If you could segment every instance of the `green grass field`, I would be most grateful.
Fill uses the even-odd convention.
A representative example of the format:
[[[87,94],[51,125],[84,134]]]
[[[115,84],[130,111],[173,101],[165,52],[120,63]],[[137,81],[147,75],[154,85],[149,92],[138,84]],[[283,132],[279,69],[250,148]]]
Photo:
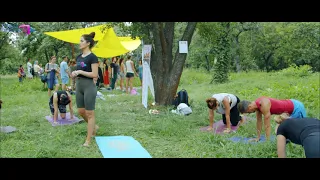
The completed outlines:
[[[256,73],[252,72],[236,74],[231,74],[230,82],[222,85],[210,84],[211,75],[206,72],[186,69],[183,73],[180,84],[179,89],[183,88],[187,90],[191,99],[193,108],[193,114],[186,117],[172,114],[169,107],[156,107],[161,111],[160,115],[150,115],[147,110],[143,108],[140,96],[121,95],[121,91],[111,92],[120,95],[113,97],[105,96],[106,102],[97,98],[96,109],[96,122],[100,127],[97,136],[113,136],[120,135],[131,136],[138,140],[154,158],[242,158],[276,158],[276,142],[267,142],[253,145],[249,144],[237,144],[226,139],[234,135],[252,137],[256,135],[255,120],[250,121],[244,126],[240,127],[236,133],[225,135],[215,135],[211,133],[198,131],[200,127],[209,125],[205,99],[215,93],[226,92],[236,94],[242,100],[253,100],[261,96],[269,96],[275,98],[294,98],[303,102],[310,117],[320,118],[319,109],[319,73],[311,74],[303,70],[288,69],[280,72],[268,73]],[[19,130],[9,134],[1,134],[1,157],[55,158],[67,157],[80,158],[103,158],[94,140],[89,148],[82,147],[86,136],[86,122],[69,126],[52,127],[44,117],[50,114],[48,106],[48,96],[46,90],[42,89],[42,84],[39,80],[25,80],[22,85],[18,83],[18,78],[14,76],[1,76],[1,98],[4,102],[1,112],[1,126],[14,126]],[[303,147],[292,144],[287,144],[287,157],[304,157]],[[274,136],[275,124],[272,120],[272,132]],[[222,116],[216,115],[214,120],[220,120]],[[109,91],[103,94],[111,94]],[[254,117],[254,113],[249,116]]]

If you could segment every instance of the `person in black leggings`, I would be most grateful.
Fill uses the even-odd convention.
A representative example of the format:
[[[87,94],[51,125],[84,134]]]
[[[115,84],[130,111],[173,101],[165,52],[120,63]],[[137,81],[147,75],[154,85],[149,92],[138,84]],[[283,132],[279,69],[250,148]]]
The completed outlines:
[[[96,135],[96,133],[99,127],[95,124],[95,112],[94,114],[97,92],[96,83],[98,76],[98,59],[96,55],[90,51],[94,45],[95,31],[89,34],[85,34],[81,36],[79,46],[82,52],[76,59],[77,65],[77,70],[72,72],[72,77],[76,77],[76,101],[78,112],[88,124],[87,131],[87,137],[85,143],[82,145],[88,147],[91,141],[91,137]]]
[[[305,153],[306,158],[320,158],[320,120],[315,118],[291,118],[286,114],[281,114],[280,116],[276,116],[275,119],[276,123],[280,126],[276,129],[277,139],[277,153],[279,158],[286,158],[286,141],[287,139],[296,144],[303,146]]]
[[[237,106],[240,102],[240,99],[236,96],[232,94],[224,93],[218,93],[207,99],[206,100],[207,106],[209,109],[209,118],[210,124],[208,129],[206,130],[210,131],[213,129],[214,117],[214,112],[215,110],[218,114],[222,114],[223,123],[228,127],[224,130],[224,133],[228,133],[231,132],[231,125],[236,126],[240,123],[241,125],[244,121],[243,119],[240,115],[240,113],[237,107]]]

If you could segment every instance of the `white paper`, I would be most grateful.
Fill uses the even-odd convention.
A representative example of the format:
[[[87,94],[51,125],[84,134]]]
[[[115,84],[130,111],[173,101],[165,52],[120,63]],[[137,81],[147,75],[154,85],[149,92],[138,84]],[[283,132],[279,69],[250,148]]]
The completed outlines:
[[[188,53],[188,42],[186,41],[179,41],[179,53]]]

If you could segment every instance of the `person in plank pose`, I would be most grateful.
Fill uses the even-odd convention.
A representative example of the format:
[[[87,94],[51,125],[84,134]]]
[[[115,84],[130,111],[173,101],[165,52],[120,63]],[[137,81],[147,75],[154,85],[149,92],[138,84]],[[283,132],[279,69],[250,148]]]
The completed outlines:
[[[288,113],[284,113],[274,118],[275,122],[279,125],[276,129],[277,139],[277,153],[279,158],[286,158],[286,141],[289,140],[293,143],[303,146],[305,153],[306,158],[320,158],[320,120],[313,118],[290,118]]]
[[[254,141],[256,142],[260,140],[260,138],[262,127],[262,114],[264,117],[264,124],[267,141],[268,140],[270,139],[271,128],[270,121],[271,115],[278,115],[284,113],[289,113],[291,118],[303,118],[307,117],[305,108],[302,102],[299,101],[294,99],[281,99],[283,100],[267,97],[259,97],[259,98],[252,102],[244,100],[242,101],[238,104],[238,108],[241,114],[246,113],[251,113],[256,112],[257,124],[257,137],[250,140],[250,141]]]

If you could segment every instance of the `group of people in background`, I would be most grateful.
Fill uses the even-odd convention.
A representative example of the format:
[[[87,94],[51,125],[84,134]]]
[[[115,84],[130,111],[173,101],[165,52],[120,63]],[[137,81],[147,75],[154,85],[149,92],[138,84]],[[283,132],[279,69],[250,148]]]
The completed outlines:
[[[32,79],[34,78],[38,78],[43,72],[42,64],[38,64],[38,63],[37,59],[32,66],[31,59],[28,59],[27,64],[27,71],[26,73],[22,65],[20,65],[18,69],[18,75],[19,82],[22,82],[24,78]]]
[[[99,61],[99,69],[98,77],[96,81],[96,87],[108,87],[112,90],[116,89],[118,84],[121,91],[125,92],[129,94],[133,88],[133,81],[135,74],[139,79],[142,87],[142,77],[143,71],[142,64],[142,60],[140,60],[137,69],[134,62],[129,54],[126,59],[122,57],[112,57],[111,60],[105,59],[103,61]],[[56,56],[52,56],[49,61],[43,69],[42,64],[38,64],[38,61],[36,60],[32,63],[30,58],[28,59],[27,64],[27,73],[21,64],[18,70],[18,74],[19,82],[23,82],[23,78],[33,79],[34,78],[38,78],[45,75],[47,80],[44,84],[44,88],[50,78],[50,71],[54,70],[56,74],[54,85],[54,90],[56,91],[60,89],[67,90],[69,85],[71,86],[71,90],[75,91],[75,83],[76,79],[71,77],[71,73],[76,70],[76,60],[74,59],[69,60],[68,56],[62,56],[62,60],[59,66],[56,62],[57,61]],[[51,90],[49,87],[48,91],[48,95],[51,96]]]
[[[126,61],[124,58],[116,57],[111,58],[111,63],[109,64],[107,59],[104,60],[103,63],[99,63],[99,71],[101,71],[102,76],[99,75],[98,82],[99,84],[103,84],[106,86],[110,86],[111,89],[114,90],[119,82],[120,90],[127,93],[128,94],[133,88],[133,83],[134,75],[138,76],[140,78],[140,82],[142,82],[142,70],[143,72],[141,61],[140,59],[138,68],[139,76],[137,72],[133,61],[132,60],[130,55],[128,55]]]

